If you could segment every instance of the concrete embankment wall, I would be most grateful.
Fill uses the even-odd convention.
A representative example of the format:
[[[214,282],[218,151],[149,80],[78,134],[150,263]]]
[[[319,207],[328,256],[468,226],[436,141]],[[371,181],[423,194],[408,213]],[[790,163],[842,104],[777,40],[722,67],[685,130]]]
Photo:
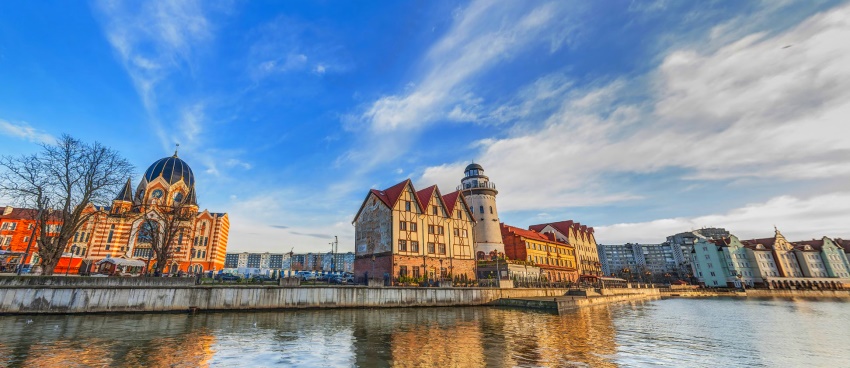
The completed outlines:
[[[78,277],[48,276],[5,276],[0,278],[0,288],[13,287],[67,286],[74,287],[166,287],[191,286],[195,284],[195,278],[180,278],[176,277],[172,278],[154,277]]]
[[[496,304],[500,306],[535,309],[548,310],[561,314],[565,312],[580,308],[629,301],[635,301],[659,299],[662,295],[658,289],[621,289],[621,292],[608,293],[608,295],[584,296],[568,296],[548,298],[539,297],[533,298],[499,299]]]
[[[502,298],[563,296],[567,291],[562,289],[499,289],[477,288],[412,288],[322,287],[232,286],[173,286],[136,287],[116,286],[112,287],[92,286],[71,287],[67,286],[37,286],[33,287],[0,287],[0,314],[90,313],[113,312],[154,312],[185,311],[195,308],[199,310],[232,310],[310,308],[372,307],[431,306],[470,306],[487,304]]]
[[[584,307],[630,301],[647,300],[658,299],[662,296],[658,289],[631,289],[632,293],[617,293],[595,297],[579,297],[557,298],[557,308],[559,313]]]

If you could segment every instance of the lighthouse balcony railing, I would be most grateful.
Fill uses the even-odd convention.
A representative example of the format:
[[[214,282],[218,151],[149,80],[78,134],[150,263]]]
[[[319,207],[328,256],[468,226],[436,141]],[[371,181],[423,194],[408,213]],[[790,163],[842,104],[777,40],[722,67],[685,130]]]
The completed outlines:
[[[488,189],[496,189],[496,185],[494,183],[490,182],[480,182],[476,183],[466,183],[459,186],[458,186],[456,190],[479,189],[477,188]]]

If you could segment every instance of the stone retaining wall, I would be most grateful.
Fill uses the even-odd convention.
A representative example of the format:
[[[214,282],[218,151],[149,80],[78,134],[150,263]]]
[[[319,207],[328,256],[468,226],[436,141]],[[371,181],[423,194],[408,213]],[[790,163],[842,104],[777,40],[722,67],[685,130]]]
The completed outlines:
[[[502,298],[561,296],[567,291],[562,289],[499,289],[477,288],[403,288],[399,287],[373,288],[348,286],[342,287],[288,287],[266,286],[201,286],[179,287],[87,287],[44,286],[40,287],[22,287],[0,288],[0,314],[94,313],[111,312],[160,312],[198,310],[241,310],[264,309],[364,307],[443,306],[470,306],[487,304]]]
[[[103,277],[45,276],[2,276],[0,279],[0,288],[15,287],[61,286],[78,287],[167,287],[190,286],[195,285],[195,279],[186,277]]]

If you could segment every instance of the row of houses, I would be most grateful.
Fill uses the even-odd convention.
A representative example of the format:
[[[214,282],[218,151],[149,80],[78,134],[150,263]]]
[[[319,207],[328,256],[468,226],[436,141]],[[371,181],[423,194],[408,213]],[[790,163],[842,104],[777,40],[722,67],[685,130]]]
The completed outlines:
[[[302,254],[286,253],[271,253],[267,252],[261,253],[241,252],[243,253],[227,253],[224,266],[226,268],[240,268],[261,269],[278,271],[285,270],[299,271],[303,270],[314,271],[334,271],[353,272],[354,258],[354,252],[336,253],[306,253]]]
[[[805,241],[788,241],[776,228],[774,236],[769,238],[742,240],[733,235],[717,239],[702,237],[695,243],[691,255],[691,261],[694,275],[700,283],[708,287],[755,287],[778,288],[833,288],[850,286],[850,262],[847,257],[850,252],[850,241],[826,237]]]

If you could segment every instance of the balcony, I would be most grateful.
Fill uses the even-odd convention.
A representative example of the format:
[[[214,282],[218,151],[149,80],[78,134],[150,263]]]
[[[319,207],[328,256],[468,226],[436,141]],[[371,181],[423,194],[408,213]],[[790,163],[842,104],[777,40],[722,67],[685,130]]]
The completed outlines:
[[[496,187],[494,183],[488,181],[488,182],[466,183],[463,184],[457,187],[456,190],[479,189],[489,189],[496,190]]]

